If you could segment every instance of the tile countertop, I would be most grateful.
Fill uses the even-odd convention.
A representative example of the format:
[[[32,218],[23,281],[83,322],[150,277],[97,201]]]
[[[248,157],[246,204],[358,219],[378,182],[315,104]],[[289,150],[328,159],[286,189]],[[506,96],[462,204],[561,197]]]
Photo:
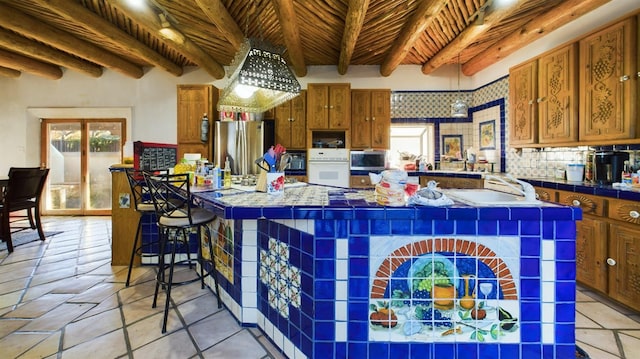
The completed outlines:
[[[548,178],[528,178],[522,177],[521,179],[528,182],[534,186],[553,189],[600,196],[619,199],[640,201],[640,188],[636,188],[624,189],[610,185],[599,185],[594,183],[572,182]]]

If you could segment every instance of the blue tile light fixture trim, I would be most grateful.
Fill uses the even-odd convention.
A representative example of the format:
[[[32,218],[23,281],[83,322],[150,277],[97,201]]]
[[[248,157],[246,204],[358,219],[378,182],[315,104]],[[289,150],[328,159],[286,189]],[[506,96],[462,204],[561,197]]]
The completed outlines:
[[[268,250],[270,238],[283,243],[289,248],[288,265],[300,269],[300,306],[288,305],[288,318],[269,304],[269,286],[258,282],[257,295],[257,309],[265,322],[257,324],[262,329],[271,328],[272,333],[265,333],[282,349],[280,338],[294,346],[299,354],[312,358],[386,358],[438,357],[495,359],[504,358],[549,358],[572,357],[575,347],[574,329],[575,271],[575,228],[567,230],[581,215],[580,209],[564,207],[520,208],[477,208],[461,205],[440,208],[430,207],[381,207],[352,197],[356,191],[340,190],[332,193],[327,206],[255,207],[224,208],[224,213],[242,218],[248,213],[260,212],[263,216],[258,221],[258,250]],[[518,323],[522,334],[520,343],[478,343],[474,342],[426,343],[418,340],[406,342],[373,342],[369,340],[369,303],[371,291],[370,258],[385,253],[371,253],[370,242],[374,236],[429,238],[445,236],[449,238],[482,236],[487,234],[493,235],[517,236],[521,242],[519,267],[523,269],[518,277],[520,316]],[[252,278],[238,276],[239,280],[227,284],[225,290],[237,305],[243,304],[242,281]],[[559,319],[550,323],[543,314],[550,304]],[[241,224],[237,224],[236,242],[238,253],[242,250]],[[225,207],[223,202],[217,200],[209,205]],[[257,323],[241,322],[244,326]],[[238,258],[236,266],[243,265]],[[312,227],[304,229],[307,223]]]

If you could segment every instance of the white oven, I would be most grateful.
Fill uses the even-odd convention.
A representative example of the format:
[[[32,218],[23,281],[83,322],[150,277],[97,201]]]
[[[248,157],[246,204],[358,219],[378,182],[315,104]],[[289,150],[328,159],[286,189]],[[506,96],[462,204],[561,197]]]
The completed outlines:
[[[307,155],[307,175],[309,183],[346,188],[350,188],[350,175],[349,150],[342,148],[309,148]]]

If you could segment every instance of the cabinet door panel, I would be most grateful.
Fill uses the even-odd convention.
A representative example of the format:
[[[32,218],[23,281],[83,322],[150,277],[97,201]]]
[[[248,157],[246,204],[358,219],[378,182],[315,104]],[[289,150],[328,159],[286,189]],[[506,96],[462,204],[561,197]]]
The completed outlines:
[[[578,137],[578,86],[576,73],[577,67],[577,44],[572,44],[539,58],[538,66],[538,76],[539,86],[538,90],[539,138],[539,143],[547,143],[577,141]]]
[[[614,299],[637,310],[640,310],[640,230],[627,225],[617,224],[611,224],[610,231],[609,257],[616,261],[615,265],[609,265],[609,295]]]
[[[329,89],[329,85],[315,84],[308,84],[307,95],[307,125],[309,129],[327,129],[329,124],[328,121],[328,115]]]
[[[350,129],[350,124],[351,105],[350,84],[337,84],[335,85],[331,85],[329,89],[329,129]]]
[[[280,105],[275,108],[275,142],[287,148],[290,146],[291,120],[291,103],[292,102],[288,101]]]
[[[580,41],[580,108],[581,117],[579,129],[580,133],[579,140],[606,140],[635,138],[637,122],[634,117],[636,108],[637,82],[633,80],[636,66],[635,62],[636,50],[636,21],[633,17],[585,38]]]
[[[606,262],[607,250],[607,226],[605,222],[585,216],[582,221],[576,221],[576,279],[583,284],[605,293],[607,290],[607,266]]]
[[[371,99],[370,92],[366,90],[354,90],[351,92],[352,100],[352,112],[351,117],[353,130],[351,140],[351,148],[363,149],[371,147],[371,115],[370,111],[371,105]]]
[[[290,132],[290,148],[295,149],[306,149],[306,95],[305,91],[302,91],[299,96],[291,100],[291,119],[292,117]]]
[[[371,135],[371,148],[388,149],[390,146],[390,90],[375,90],[371,92],[371,116],[372,120]]]
[[[178,87],[178,125],[177,130],[178,142],[185,143],[200,143],[200,129],[202,117],[206,113],[211,116],[209,112],[210,106],[211,87],[207,85],[181,86]]]
[[[511,69],[509,77],[510,97],[510,125],[509,138],[512,145],[537,143],[537,107],[536,103],[537,97],[537,61],[534,60]]]

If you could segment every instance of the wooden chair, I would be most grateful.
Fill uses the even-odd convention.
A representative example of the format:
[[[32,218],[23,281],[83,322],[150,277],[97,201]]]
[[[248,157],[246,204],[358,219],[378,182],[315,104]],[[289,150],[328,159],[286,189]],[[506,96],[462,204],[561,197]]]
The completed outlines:
[[[13,252],[13,246],[11,234],[17,232],[28,229],[37,229],[39,237],[43,242],[46,239],[41,225],[40,212],[40,205],[41,195],[50,169],[32,168],[20,168],[12,167],[9,171],[9,178],[8,183],[3,192],[2,200],[0,204],[0,233],[3,241],[7,242],[7,248],[9,253]],[[11,229],[11,224],[25,219],[29,220],[29,226],[18,226]],[[14,215],[11,218],[11,213],[26,210],[26,215]]]

